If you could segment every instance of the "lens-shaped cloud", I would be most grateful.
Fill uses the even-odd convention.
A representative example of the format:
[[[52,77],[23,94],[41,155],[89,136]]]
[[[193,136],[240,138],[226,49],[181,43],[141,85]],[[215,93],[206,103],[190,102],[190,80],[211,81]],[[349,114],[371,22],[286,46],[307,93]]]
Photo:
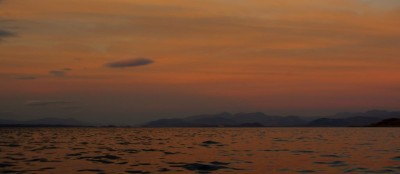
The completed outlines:
[[[122,60],[106,63],[105,66],[111,68],[123,68],[132,67],[143,66],[148,65],[154,63],[154,61],[148,58],[140,57],[141,58],[137,58]]]

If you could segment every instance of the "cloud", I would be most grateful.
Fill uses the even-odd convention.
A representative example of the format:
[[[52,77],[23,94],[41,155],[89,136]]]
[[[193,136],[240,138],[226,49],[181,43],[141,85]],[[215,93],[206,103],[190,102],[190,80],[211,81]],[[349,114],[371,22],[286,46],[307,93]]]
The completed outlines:
[[[16,33],[1,29],[0,30],[0,39],[4,37],[9,37],[16,36]]]
[[[34,80],[38,78],[39,77],[33,76],[19,76],[21,77],[17,77],[14,79],[21,80]]]
[[[50,73],[49,74],[56,77],[64,77],[66,74],[66,72],[61,70],[52,70],[48,72]]]
[[[41,106],[58,105],[66,105],[74,103],[69,101],[52,100],[30,100],[32,101],[27,101],[25,104],[25,105],[30,106]]]
[[[63,69],[53,70],[49,71],[49,74],[55,77],[65,77],[67,72],[73,70],[69,68],[65,68]]]
[[[119,68],[134,67],[148,65],[154,63],[154,61],[148,58],[141,57],[139,58],[129,59],[125,60],[121,60],[113,62],[106,63],[105,66],[111,68]]]

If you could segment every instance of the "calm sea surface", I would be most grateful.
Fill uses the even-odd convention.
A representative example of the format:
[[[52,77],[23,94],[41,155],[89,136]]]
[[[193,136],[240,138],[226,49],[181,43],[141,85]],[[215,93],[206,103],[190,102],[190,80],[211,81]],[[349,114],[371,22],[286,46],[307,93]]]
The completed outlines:
[[[395,128],[181,128],[157,128],[153,129],[127,128],[0,128],[0,173],[400,173],[400,128]]]

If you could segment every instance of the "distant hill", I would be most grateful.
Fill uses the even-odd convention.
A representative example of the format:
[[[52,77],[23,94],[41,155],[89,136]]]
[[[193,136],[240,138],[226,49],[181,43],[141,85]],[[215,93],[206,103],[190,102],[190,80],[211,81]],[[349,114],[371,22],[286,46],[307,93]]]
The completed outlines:
[[[318,117],[310,120],[309,118],[303,118],[296,116],[275,116],[267,115],[261,112],[249,113],[241,113],[233,114],[225,112],[213,115],[200,115],[182,118],[161,119],[149,122],[141,126],[144,127],[297,127],[301,127],[305,126],[312,127],[352,127],[356,126],[359,127],[372,124],[388,118],[400,118],[400,112],[395,112],[380,110],[372,110],[365,112],[358,112],[350,113],[352,112],[339,113],[335,115],[327,117]]]
[[[330,118],[322,118],[311,121],[308,125],[308,126],[315,127],[344,127],[359,126],[363,126],[378,122],[379,121],[383,120],[382,119],[374,117],[370,117],[359,116],[355,117],[343,118],[338,119]]]
[[[400,118],[389,118],[391,119],[386,119],[381,121],[377,123],[371,124],[368,126],[373,127],[400,127]]]
[[[384,119],[391,118],[400,118],[400,112],[396,111],[392,112],[393,111],[377,110],[370,110],[372,111],[362,112],[356,112],[352,113],[348,112],[343,113],[339,113],[331,117],[327,117],[316,119],[310,122],[307,126],[316,127],[343,127],[360,126],[364,126],[379,122],[380,121]]]
[[[400,112],[398,111],[393,112],[381,110],[372,110],[365,112],[356,112],[352,113],[348,112],[343,113],[339,113],[335,115],[326,117],[312,117],[286,116],[267,115],[261,112],[247,113],[238,113],[234,114],[226,112],[208,115],[199,115],[182,118],[161,119],[152,121],[139,126],[140,127],[351,127],[374,126],[394,126],[399,122],[393,119],[400,119]],[[96,126],[96,125],[79,121],[71,118],[41,118],[43,119],[38,119],[22,121],[14,120],[0,119],[0,127],[20,127],[24,126],[29,127],[58,127],[91,126]],[[117,127],[115,126],[105,126],[108,127]]]
[[[260,112],[250,113],[241,113],[233,114],[224,112],[219,114],[211,115],[202,115],[183,118],[163,119],[152,121],[147,123],[142,126],[145,127],[259,127],[266,126],[270,127],[285,126],[287,127],[292,126],[303,126],[308,122],[303,119],[299,117],[293,116],[270,116]]]
[[[400,111],[395,111],[377,110],[370,110],[366,112],[341,112],[336,114],[331,118],[345,118],[362,116],[365,117],[373,117],[385,119],[388,118],[393,118],[400,117]]]
[[[86,123],[70,118],[41,118],[43,119],[38,119],[23,121],[12,120],[0,119],[0,126],[4,127],[7,126],[86,126],[90,124]]]

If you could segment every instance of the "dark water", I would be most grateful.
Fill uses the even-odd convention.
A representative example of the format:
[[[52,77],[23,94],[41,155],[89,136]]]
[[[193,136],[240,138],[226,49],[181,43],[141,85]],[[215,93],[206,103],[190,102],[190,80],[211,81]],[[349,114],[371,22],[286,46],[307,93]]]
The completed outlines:
[[[177,128],[153,129],[125,128],[0,128],[0,173],[400,173],[400,129],[396,128],[189,128],[181,129]]]

